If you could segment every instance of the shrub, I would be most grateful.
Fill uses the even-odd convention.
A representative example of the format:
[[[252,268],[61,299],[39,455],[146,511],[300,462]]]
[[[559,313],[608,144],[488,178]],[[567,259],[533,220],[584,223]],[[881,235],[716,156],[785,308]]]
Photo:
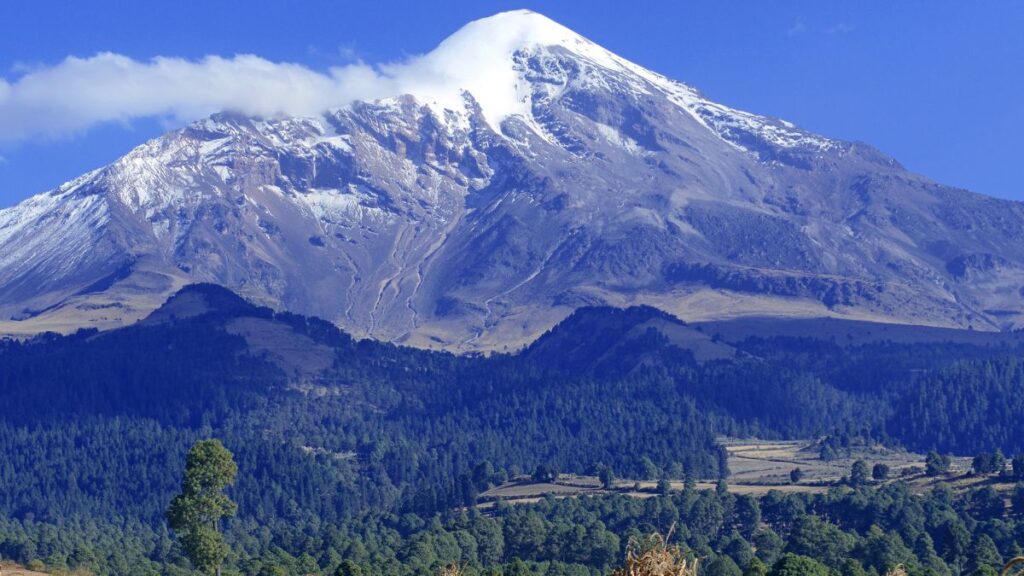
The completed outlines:
[[[627,551],[626,564],[613,572],[611,576],[698,576],[698,561],[687,558],[683,551],[677,546],[668,545],[662,535],[656,534],[643,540],[635,540],[631,541]]]

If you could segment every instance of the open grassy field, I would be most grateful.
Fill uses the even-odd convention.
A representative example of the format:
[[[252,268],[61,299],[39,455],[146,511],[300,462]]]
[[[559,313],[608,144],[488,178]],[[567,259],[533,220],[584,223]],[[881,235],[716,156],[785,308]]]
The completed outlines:
[[[49,576],[48,574],[40,572],[28,570],[15,564],[2,561],[0,561],[0,576]]]
[[[822,493],[849,474],[854,461],[864,460],[870,469],[878,462],[890,466],[890,479],[906,479],[915,489],[928,490],[938,481],[945,481],[957,489],[964,489],[987,480],[964,475],[970,470],[970,458],[953,458],[950,475],[938,480],[923,476],[924,455],[889,449],[880,446],[856,447],[842,457],[827,461],[821,459],[815,441],[770,441],[731,438],[721,440],[729,454],[728,462],[731,474],[728,480],[729,491],[739,494],[763,495],[772,490],[805,493]],[[618,479],[613,490],[604,490],[595,476],[562,475],[556,483],[535,483],[527,477],[522,477],[487,491],[480,496],[480,508],[492,507],[498,499],[514,504],[535,502],[546,495],[561,497],[603,494],[615,492],[642,498],[656,494],[657,481],[651,480]],[[799,483],[790,483],[790,472],[797,467],[805,474]],[[698,489],[716,488],[716,482],[697,482]],[[683,481],[670,481],[671,489],[683,489]]]
[[[833,483],[848,475],[854,462],[858,460],[864,460],[870,468],[879,463],[889,465],[891,478],[912,477],[924,469],[924,455],[889,449],[879,446],[852,448],[850,453],[839,458],[827,461],[821,459],[815,443],[807,441],[771,441],[724,439],[723,443],[729,452],[730,484],[753,486],[768,486],[789,484],[789,474],[795,468],[799,468],[804,474],[801,484],[815,485]],[[970,458],[954,458],[951,469],[954,474],[965,473],[970,467]]]

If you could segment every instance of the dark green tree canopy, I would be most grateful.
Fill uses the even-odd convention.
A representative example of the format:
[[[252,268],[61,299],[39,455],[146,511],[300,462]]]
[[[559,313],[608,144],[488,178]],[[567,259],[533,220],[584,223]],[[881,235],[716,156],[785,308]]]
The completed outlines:
[[[852,466],[851,470],[850,481],[851,485],[856,486],[861,486],[867,483],[869,479],[869,470],[867,464],[862,460],[857,460]]]
[[[771,576],[829,576],[830,572],[828,568],[822,564],[808,557],[791,554],[787,554],[780,559],[772,568],[768,575]]]
[[[220,568],[229,551],[219,531],[219,520],[235,515],[237,506],[223,491],[234,482],[238,470],[232,454],[218,439],[197,441],[188,453],[181,493],[173,499],[167,512],[168,522],[178,535],[184,550],[197,569],[208,574],[219,573]]]

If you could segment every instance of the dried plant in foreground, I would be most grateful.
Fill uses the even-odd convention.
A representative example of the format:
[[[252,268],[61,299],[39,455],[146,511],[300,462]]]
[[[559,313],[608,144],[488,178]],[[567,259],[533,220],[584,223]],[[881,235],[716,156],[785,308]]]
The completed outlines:
[[[464,572],[460,566],[455,564],[451,564],[443,568],[438,576],[462,576]]]
[[[1024,573],[1024,556],[1020,556],[1012,559],[1005,565],[1001,573],[1001,576],[1018,576]]]
[[[908,576],[908,573],[903,565],[897,565],[886,572],[885,576]]]
[[[631,541],[628,547],[625,566],[614,571],[611,576],[697,576],[699,560],[687,558],[682,550],[677,546],[667,544],[668,537],[663,537],[659,534],[655,534],[641,541]]]

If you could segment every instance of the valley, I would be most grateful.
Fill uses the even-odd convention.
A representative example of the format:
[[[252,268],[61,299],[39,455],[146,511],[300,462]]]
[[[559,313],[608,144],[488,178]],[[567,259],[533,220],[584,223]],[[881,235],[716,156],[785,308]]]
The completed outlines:
[[[860,459],[870,468],[877,464],[889,466],[889,476],[878,484],[890,482],[907,482],[915,492],[925,492],[939,482],[949,482],[959,493],[987,480],[982,477],[970,477],[971,458],[954,458],[948,475],[937,478],[925,477],[925,455],[889,449],[880,446],[856,448],[843,456],[826,461],[820,458],[815,441],[801,440],[770,441],[754,439],[720,439],[728,452],[729,475],[726,487],[731,494],[763,496],[772,491],[801,494],[823,494],[849,476],[852,465]],[[560,476],[556,483],[538,482],[524,476],[481,493],[479,508],[492,509],[498,500],[512,505],[535,503],[548,495],[556,497],[593,496],[620,493],[639,498],[651,497],[658,494],[658,482],[651,479],[615,479],[613,487],[605,489],[597,476],[568,474]],[[716,490],[717,483],[694,481],[695,488],[702,490]],[[677,479],[668,481],[669,488],[676,491],[684,489],[685,481]],[[1015,485],[1011,482],[996,485],[1000,492],[1011,494]],[[789,473],[798,468],[803,474],[800,481],[792,482]]]

